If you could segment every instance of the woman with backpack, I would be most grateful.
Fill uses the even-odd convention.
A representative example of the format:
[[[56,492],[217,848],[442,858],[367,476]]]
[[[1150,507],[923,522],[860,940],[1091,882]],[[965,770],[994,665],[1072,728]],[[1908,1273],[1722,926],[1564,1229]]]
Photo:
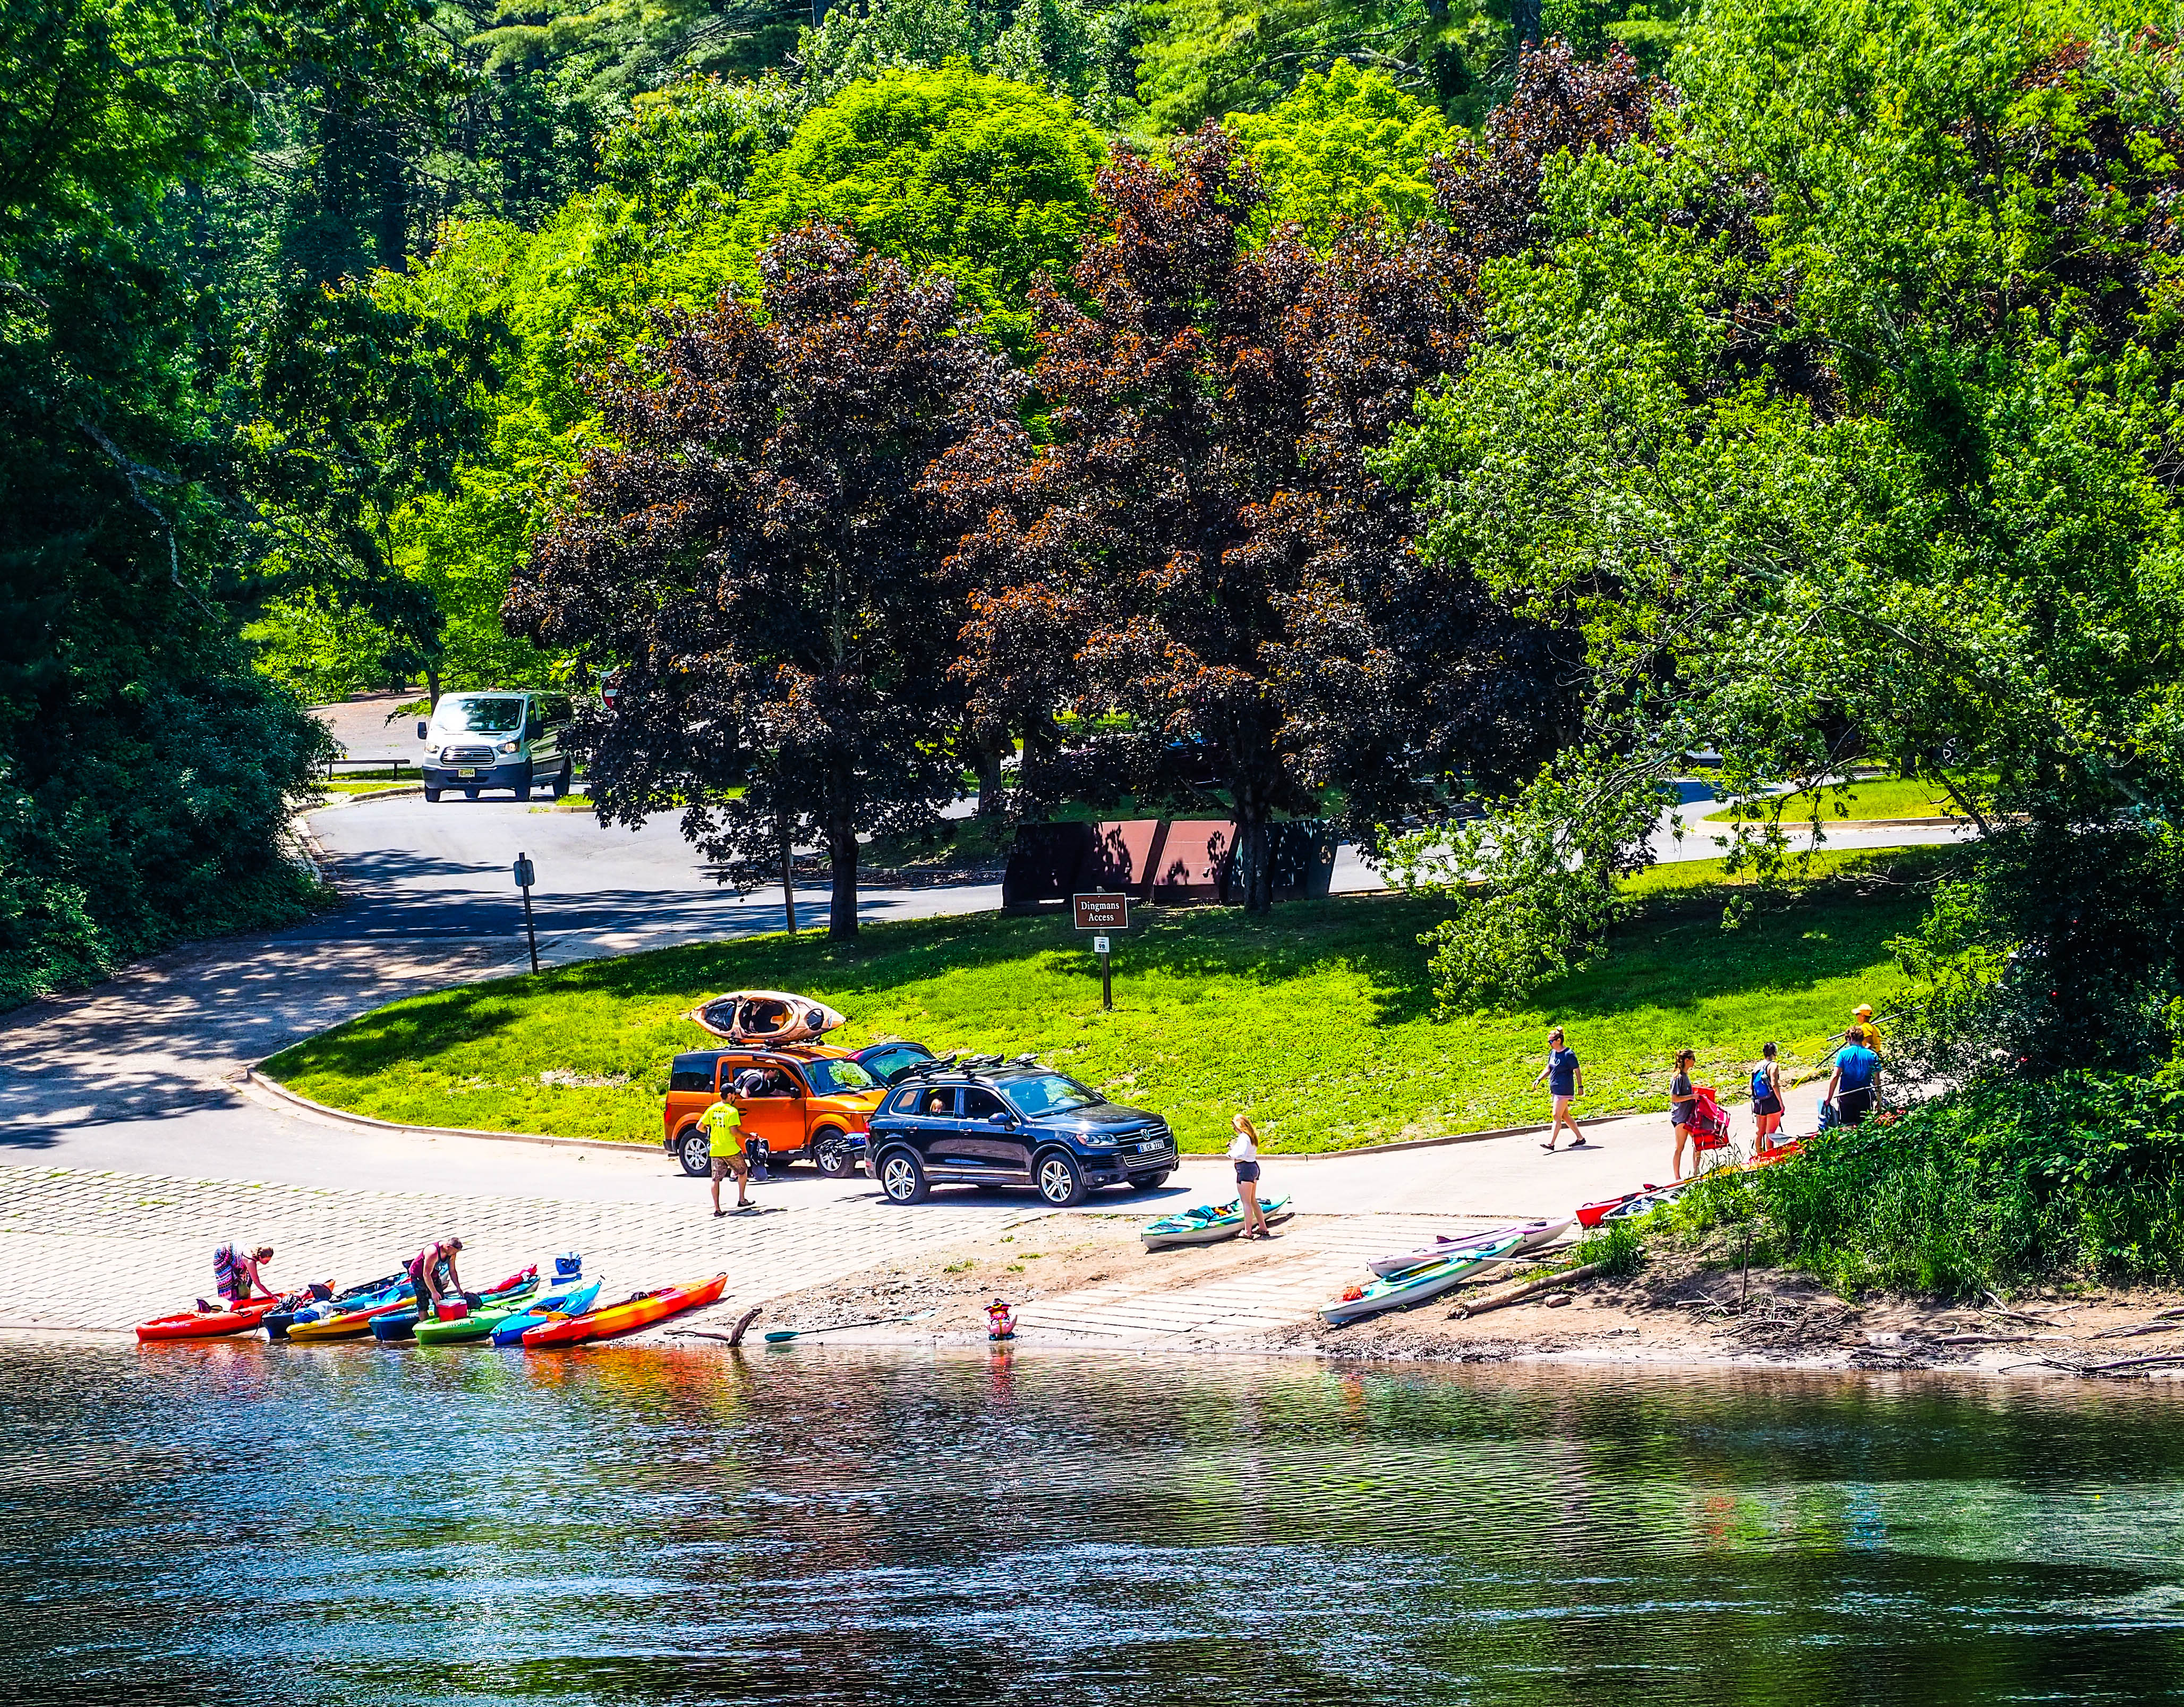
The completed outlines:
[[[1766,1141],[1780,1130],[1784,1111],[1784,1090],[1776,1042],[1769,1041],[1763,1046],[1762,1060],[1754,1065],[1750,1079],[1752,1110],[1757,1120],[1758,1149],[1769,1148]]]

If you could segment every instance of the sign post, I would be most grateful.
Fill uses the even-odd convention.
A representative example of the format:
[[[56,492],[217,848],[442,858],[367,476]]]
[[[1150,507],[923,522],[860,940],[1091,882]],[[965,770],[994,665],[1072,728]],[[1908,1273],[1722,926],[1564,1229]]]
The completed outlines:
[[[1102,984],[1102,1012],[1112,1012],[1112,988],[1111,941],[1106,932],[1128,929],[1128,897],[1125,895],[1100,893],[1075,895],[1072,896],[1073,921],[1077,930],[1102,933],[1094,937],[1093,948],[1099,959]]]
[[[535,974],[539,971],[535,923],[532,906],[531,890],[535,881],[535,867],[526,853],[520,852],[514,863],[513,873],[516,884],[521,890],[532,973]]]

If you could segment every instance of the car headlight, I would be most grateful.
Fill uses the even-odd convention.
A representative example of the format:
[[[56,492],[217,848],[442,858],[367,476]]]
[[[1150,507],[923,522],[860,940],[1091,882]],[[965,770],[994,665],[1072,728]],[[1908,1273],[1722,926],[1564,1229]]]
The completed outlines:
[[[513,741],[509,741],[499,744],[498,750],[504,755],[512,755],[519,751],[519,743]]]
[[[1111,1135],[1086,1134],[1082,1141],[1089,1147],[1113,1149],[1117,1146],[1118,1140]]]

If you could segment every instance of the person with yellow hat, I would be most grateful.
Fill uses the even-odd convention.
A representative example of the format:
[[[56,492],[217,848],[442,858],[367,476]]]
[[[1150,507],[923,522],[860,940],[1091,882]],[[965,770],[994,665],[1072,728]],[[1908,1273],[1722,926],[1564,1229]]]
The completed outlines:
[[[1864,1040],[1865,1046],[1877,1051],[1883,1035],[1881,1029],[1875,1022],[1873,1007],[1869,1003],[1861,1003],[1853,1009],[1853,1022],[1864,1033]]]

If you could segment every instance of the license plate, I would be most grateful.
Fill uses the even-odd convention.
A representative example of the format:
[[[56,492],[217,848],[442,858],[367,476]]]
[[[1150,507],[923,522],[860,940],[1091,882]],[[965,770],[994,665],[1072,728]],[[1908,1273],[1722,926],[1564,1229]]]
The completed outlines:
[[[477,773],[476,767],[461,767],[459,771],[459,775],[466,778],[475,777]]]
[[[1136,1153],[1144,1154],[1157,1153],[1164,1147],[1157,1142],[1146,1142],[1136,1145]]]

